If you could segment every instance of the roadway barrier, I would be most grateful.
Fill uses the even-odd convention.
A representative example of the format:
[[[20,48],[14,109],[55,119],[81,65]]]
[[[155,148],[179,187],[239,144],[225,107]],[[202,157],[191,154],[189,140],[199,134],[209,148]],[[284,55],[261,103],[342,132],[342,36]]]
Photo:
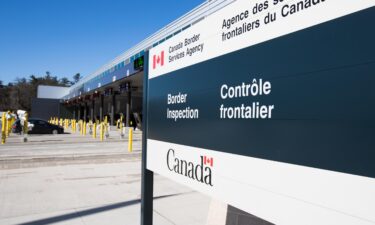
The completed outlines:
[[[7,111],[6,116],[6,124],[5,129],[6,127],[5,133],[7,139],[9,136],[11,123],[10,118],[11,120],[11,112],[9,111]]]
[[[93,123],[93,127],[92,132],[93,130],[92,135],[95,140],[96,138],[96,134],[97,124],[95,123]]]
[[[79,130],[81,135],[83,135],[83,121],[81,120],[79,120]]]
[[[103,141],[104,139],[104,123],[102,123],[104,122],[100,123],[100,141]]]
[[[86,133],[87,125],[85,120],[83,123],[83,136],[86,136]]]
[[[25,113],[25,118],[23,124],[23,141],[26,142],[28,141],[28,115],[29,114]]]
[[[1,136],[1,144],[5,144],[6,140],[6,115],[7,114],[3,113],[2,116]]]
[[[78,132],[82,136],[86,136],[87,132],[94,139],[96,139],[98,135],[101,141],[110,137],[110,130],[111,128],[108,122],[108,118],[109,117],[105,116],[103,121],[97,120],[92,120],[88,122],[81,120],[62,118],[56,117],[52,117],[47,121],[52,124],[61,126],[65,129],[71,129],[72,134]],[[132,150],[133,129],[130,127],[126,127],[124,123],[124,118],[122,114],[116,124],[117,129],[120,133],[120,138],[123,139],[127,136],[130,143],[129,142],[128,149],[130,153]],[[6,120],[6,125],[14,123],[12,121],[8,122]],[[8,129],[11,129],[11,125],[9,125]],[[125,133],[128,132],[128,135]],[[6,137],[6,130],[5,135]]]
[[[128,151],[131,152],[132,152],[132,148],[133,134],[133,130],[130,126],[129,128],[129,132],[128,143]]]
[[[12,132],[12,125],[13,125],[15,121],[15,117],[11,114],[13,113],[8,114],[10,115],[10,117],[8,121],[8,133],[7,138]]]

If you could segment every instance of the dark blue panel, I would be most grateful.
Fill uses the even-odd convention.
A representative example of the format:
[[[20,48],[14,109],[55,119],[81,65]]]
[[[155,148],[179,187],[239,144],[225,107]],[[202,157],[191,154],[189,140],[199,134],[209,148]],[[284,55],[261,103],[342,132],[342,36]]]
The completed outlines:
[[[149,87],[149,123],[148,138],[191,146],[254,157],[366,176],[375,177],[375,65],[375,30],[372,25],[375,20],[375,7],[359,12],[232,53],[191,66],[150,80]],[[267,80],[272,83],[272,91],[270,95],[224,100],[220,97],[221,84],[238,85],[244,82],[251,83],[254,78]],[[271,119],[238,119],[234,120],[220,119],[220,105],[233,106],[248,105],[258,101],[265,105],[276,105]],[[184,107],[199,108],[199,120],[174,120],[166,118],[167,109],[181,109]],[[167,94],[187,93],[188,103],[180,105],[167,105]]]

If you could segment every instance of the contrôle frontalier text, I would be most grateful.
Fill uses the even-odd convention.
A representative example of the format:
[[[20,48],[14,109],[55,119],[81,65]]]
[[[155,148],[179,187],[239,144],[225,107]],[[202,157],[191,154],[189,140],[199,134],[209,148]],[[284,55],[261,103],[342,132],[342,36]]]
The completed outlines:
[[[249,104],[244,103],[234,107],[230,106],[226,106],[222,103],[219,109],[220,115],[220,119],[272,119],[272,112],[275,108],[274,105],[263,105],[256,101]],[[271,88],[272,90],[271,82],[267,81],[263,81],[263,79],[254,79],[249,83],[242,82],[242,84],[231,86],[225,84],[221,85],[220,91],[220,95],[222,100],[228,100],[237,98],[241,98],[261,96],[266,96],[271,94]]]

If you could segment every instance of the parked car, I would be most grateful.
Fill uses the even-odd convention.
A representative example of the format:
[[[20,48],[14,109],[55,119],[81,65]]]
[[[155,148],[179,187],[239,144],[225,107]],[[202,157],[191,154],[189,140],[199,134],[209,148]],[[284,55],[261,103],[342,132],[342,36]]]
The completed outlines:
[[[28,133],[31,134],[63,134],[64,132],[64,128],[60,126],[52,124],[42,119],[30,118],[28,121]],[[15,133],[21,133],[22,129],[21,123],[20,120],[16,120],[12,126],[12,132]]]

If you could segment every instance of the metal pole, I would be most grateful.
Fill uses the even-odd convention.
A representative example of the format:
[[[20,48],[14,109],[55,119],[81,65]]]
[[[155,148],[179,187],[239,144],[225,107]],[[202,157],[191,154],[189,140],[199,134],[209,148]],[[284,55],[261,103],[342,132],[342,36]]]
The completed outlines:
[[[85,121],[86,123],[87,117],[87,102],[85,102],[84,105],[84,112],[83,121]]]
[[[147,118],[148,108],[147,110],[148,102],[148,51],[145,55],[145,65],[143,81],[143,86],[144,84],[143,91],[143,123],[142,128],[143,126],[142,147],[142,177],[141,198],[141,225],[153,225],[153,181],[154,177],[153,172],[147,169]]]
[[[92,100],[91,107],[91,113],[90,118],[91,116],[91,121],[93,121],[94,123],[95,119],[94,117],[95,111],[95,100]]]
[[[78,107],[78,118],[76,119],[80,120],[81,118],[81,104],[79,104]]]
[[[111,113],[111,125],[116,125],[114,124],[115,122],[114,123],[115,119],[114,121],[115,110],[115,106],[116,96],[114,92],[112,95]]]
[[[5,144],[6,140],[6,115],[3,111],[2,118],[2,122],[1,126],[2,124],[1,131],[1,144]]]
[[[73,119],[76,119],[76,106],[73,106]]]
[[[125,123],[127,127],[130,127],[130,112],[131,100],[131,96],[130,83],[128,87],[130,89],[127,92],[127,97],[126,112],[126,123]]]
[[[100,118],[100,121],[103,121],[103,111],[104,97],[103,95],[100,95],[100,105],[99,112],[100,116],[99,114]]]

